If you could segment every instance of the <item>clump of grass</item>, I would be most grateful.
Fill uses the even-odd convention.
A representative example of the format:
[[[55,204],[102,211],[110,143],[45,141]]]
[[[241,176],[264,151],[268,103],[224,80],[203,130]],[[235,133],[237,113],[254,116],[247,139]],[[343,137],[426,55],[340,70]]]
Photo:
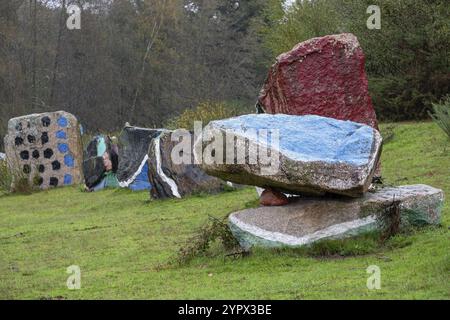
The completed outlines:
[[[392,141],[394,138],[395,134],[394,129],[395,131],[396,125],[394,124],[390,124],[383,128],[383,129],[381,133],[383,140],[383,144],[385,145]]]
[[[377,217],[378,230],[374,231],[370,231],[353,237],[340,239],[327,239],[315,242],[311,244],[296,248],[287,247],[270,249],[265,249],[257,248],[250,251],[243,250],[231,232],[225,218],[221,220],[210,216],[209,221],[196,232],[194,236],[187,241],[186,245],[179,250],[177,258],[175,260],[178,265],[184,265],[190,262],[194,258],[205,254],[213,243],[219,239],[224,248],[229,252],[234,250],[234,252],[225,256],[241,256],[249,254],[250,252],[267,251],[282,255],[295,256],[303,256],[321,259],[332,258],[341,258],[359,256],[378,253],[384,250],[389,250],[410,245],[412,243],[400,234],[401,226],[400,202],[394,199]],[[257,206],[257,200],[246,204],[247,207],[253,207]]]
[[[400,233],[401,223],[402,222],[400,208],[400,201],[395,199],[395,196],[392,202],[384,208],[384,209],[381,213],[377,215],[377,224],[380,231],[381,229],[380,242],[384,244],[387,240]]]
[[[447,135],[450,139],[450,95],[448,95],[439,103],[434,103],[432,104],[433,112],[429,112],[429,114],[434,121]]]
[[[245,203],[244,208],[247,209],[255,208],[259,207],[260,203],[260,199],[258,198],[253,200],[252,200]]]
[[[383,234],[379,231],[372,231],[352,237],[341,239],[330,239],[318,241],[308,245],[296,248],[288,248],[290,247],[271,249],[275,254],[284,255],[288,257],[310,257],[318,259],[325,259],[348,258],[373,254],[378,254],[387,250],[393,250],[397,248],[402,248],[411,245],[412,241],[404,235],[397,235],[383,241],[380,241]],[[266,251],[263,249],[256,249],[259,250]]]
[[[11,162],[11,158],[6,160],[0,161],[0,193],[6,194],[11,193],[30,194],[36,189],[38,184],[37,177],[30,178],[28,174],[20,170],[18,165],[16,167],[15,162]]]
[[[11,185],[12,181],[12,177],[9,171],[6,160],[0,160],[0,193],[4,193],[5,194],[10,192]]]
[[[289,247],[274,249],[274,252],[281,254],[285,254],[289,256],[303,256],[317,258],[326,258],[349,257],[365,255],[375,253],[380,250],[379,241],[379,232],[371,231],[354,237],[341,239],[329,239],[318,241],[308,245],[296,248],[287,248]]]
[[[374,233],[368,233],[360,237],[356,238],[351,238],[339,240],[326,240],[314,243],[306,249],[306,255],[314,257],[331,257],[335,256],[344,257],[357,256],[364,255],[376,252],[378,248],[377,241],[376,242],[378,235],[375,231]]]
[[[176,260],[179,265],[184,265],[188,263],[194,258],[205,254],[213,243],[217,240],[220,241],[225,250],[229,252],[240,248],[239,244],[233,235],[227,223],[226,224],[227,217],[220,219],[210,216],[208,222],[199,229],[192,238],[189,239],[184,247],[180,248]]]

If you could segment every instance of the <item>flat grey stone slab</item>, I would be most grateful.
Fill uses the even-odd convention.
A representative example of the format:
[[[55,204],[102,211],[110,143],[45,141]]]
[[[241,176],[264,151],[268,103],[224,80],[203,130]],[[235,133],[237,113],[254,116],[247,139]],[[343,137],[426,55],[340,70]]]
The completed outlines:
[[[439,224],[441,211],[444,199],[443,191],[426,185],[410,185],[406,186],[384,188],[372,193],[366,193],[362,198],[311,198],[299,197],[288,205],[279,207],[262,207],[240,211],[230,215],[229,224],[232,232],[244,248],[249,248],[253,246],[267,247],[300,246],[312,243],[319,240],[341,238],[355,235],[378,228],[376,216],[381,213],[395,200],[400,202],[400,210],[402,221],[402,226],[411,225],[417,226],[429,224]]]

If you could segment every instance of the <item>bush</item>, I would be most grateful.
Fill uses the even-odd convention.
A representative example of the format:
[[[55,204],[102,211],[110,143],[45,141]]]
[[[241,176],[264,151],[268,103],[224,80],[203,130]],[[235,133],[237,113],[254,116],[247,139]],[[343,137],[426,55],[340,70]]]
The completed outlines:
[[[206,253],[214,241],[219,240],[226,251],[239,250],[237,251],[242,252],[238,243],[231,232],[226,221],[228,217],[224,217],[223,219],[218,219],[209,215],[209,221],[200,228],[193,237],[188,240],[185,246],[181,247],[178,253],[176,260],[179,265],[184,265],[189,263],[193,259]]]
[[[437,101],[450,91],[450,57],[448,49],[450,47],[448,1],[441,0],[431,1],[403,0],[404,1],[390,0],[378,1],[382,14],[382,30],[368,30],[366,22],[369,16],[366,12],[368,6],[374,4],[372,0],[330,0],[296,1],[296,5],[285,12],[282,7],[282,2],[278,0],[267,0],[268,6],[259,27],[264,45],[271,51],[273,57],[292,48],[298,43],[313,37],[345,32],[351,32],[357,36],[366,57],[366,69],[369,80],[370,91],[379,121],[423,120],[428,118],[428,113],[432,108],[430,101]]]
[[[450,95],[443,100],[439,103],[435,104],[435,103],[432,104],[433,108],[433,112],[429,113],[432,118],[435,122],[447,135],[450,139]]]
[[[176,117],[169,121],[166,125],[167,128],[172,129],[185,128],[183,129],[193,130],[194,126],[194,121],[201,121],[203,126],[206,126],[210,121],[228,118],[236,116],[242,114],[244,110],[235,106],[227,104],[223,102],[215,102],[207,101],[205,102],[201,102],[197,107],[193,109],[189,109],[185,110],[182,114]]]
[[[11,173],[10,175],[7,165],[7,162],[5,161],[0,160],[0,194],[4,193],[8,193],[10,190],[12,179]]]
[[[38,189],[37,177],[31,177],[26,174],[20,170],[11,170],[11,168],[17,168],[17,166],[12,165],[8,165],[7,159],[3,161],[0,161],[0,194],[7,194],[12,192],[16,193],[25,194],[31,194],[34,190]]]

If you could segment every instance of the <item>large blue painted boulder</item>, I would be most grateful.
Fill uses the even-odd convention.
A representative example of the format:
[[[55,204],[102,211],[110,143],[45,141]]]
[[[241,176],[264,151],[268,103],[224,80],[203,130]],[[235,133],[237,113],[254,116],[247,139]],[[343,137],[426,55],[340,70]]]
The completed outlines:
[[[210,122],[203,131],[203,135],[197,138],[194,149],[196,160],[208,174],[236,183],[258,186],[264,188],[275,188],[288,193],[321,195],[332,193],[356,197],[366,192],[369,186],[381,152],[382,139],[378,131],[369,126],[350,121],[344,121],[312,115],[303,116],[258,114],[254,114]]]

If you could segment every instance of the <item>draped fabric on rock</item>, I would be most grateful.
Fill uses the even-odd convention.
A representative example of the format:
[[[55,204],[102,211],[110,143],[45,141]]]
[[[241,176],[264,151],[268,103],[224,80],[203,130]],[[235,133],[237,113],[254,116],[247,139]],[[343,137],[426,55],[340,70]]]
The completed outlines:
[[[162,129],[153,129],[125,126],[119,137],[119,166],[117,176],[121,187],[127,187],[135,191],[144,190],[150,190],[152,186],[148,178],[148,152],[151,141],[161,133]]]

